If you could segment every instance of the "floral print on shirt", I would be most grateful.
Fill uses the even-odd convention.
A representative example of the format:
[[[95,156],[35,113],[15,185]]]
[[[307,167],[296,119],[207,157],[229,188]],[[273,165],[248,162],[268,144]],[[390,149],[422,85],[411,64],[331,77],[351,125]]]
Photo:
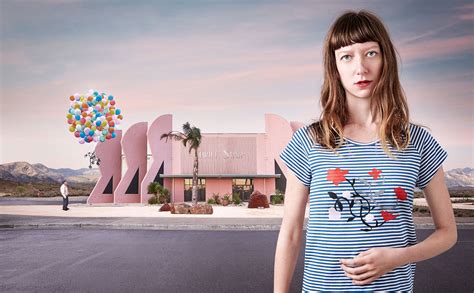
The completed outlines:
[[[337,168],[328,170],[326,179],[332,182],[335,186],[347,182],[350,186],[350,190],[343,191],[340,196],[334,192],[328,192],[328,195],[335,200],[333,206],[329,208],[328,213],[329,220],[341,220],[341,213],[344,209],[349,210],[350,215],[346,221],[350,222],[356,219],[361,221],[366,227],[361,229],[363,231],[370,231],[375,228],[380,227],[386,223],[397,218],[397,215],[392,211],[385,209],[381,206],[378,206],[374,198],[383,194],[384,190],[375,192],[371,191],[363,193],[358,191],[357,188],[360,185],[372,187],[371,183],[362,178],[356,178],[350,179],[345,176],[349,174],[349,170],[345,170],[340,168]],[[396,187],[394,190],[398,206],[398,201],[403,201],[407,200],[407,192],[401,187]],[[381,170],[374,168],[367,173],[376,181],[384,178]],[[377,207],[380,209],[380,215],[381,219],[376,219],[376,211],[373,210]]]

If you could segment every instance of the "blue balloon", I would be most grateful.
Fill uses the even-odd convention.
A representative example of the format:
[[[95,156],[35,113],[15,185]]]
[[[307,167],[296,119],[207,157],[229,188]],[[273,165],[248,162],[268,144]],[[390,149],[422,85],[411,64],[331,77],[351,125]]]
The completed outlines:
[[[116,115],[118,115],[122,112],[121,111],[120,109],[116,109],[115,112]]]
[[[116,136],[115,132],[114,131],[111,135],[112,138],[115,138]]]
[[[111,100],[113,100],[113,96],[111,95],[109,95],[108,98],[109,102]]]
[[[93,137],[92,136],[94,135],[94,131],[92,130],[89,131],[89,136]]]
[[[80,135],[81,138],[84,138],[86,136],[84,132],[81,132]]]
[[[78,122],[81,118],[81,116],[80,115],[76,115],[75,118]]]
[[[96,121],[96,126],[100,126],[101,125],[101,121]]]
[[[97,96],[96,99],[97,102],[100,102],[102,98],[101,96]]]
[[[95,90],[93,93],[94,96],[97,96],[98,94],[97,90],[96,92]]]

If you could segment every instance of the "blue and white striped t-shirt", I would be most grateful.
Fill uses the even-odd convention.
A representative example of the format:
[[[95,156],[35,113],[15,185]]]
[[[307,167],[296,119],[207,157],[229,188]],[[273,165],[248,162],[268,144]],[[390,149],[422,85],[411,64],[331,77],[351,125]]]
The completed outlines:
[[[414,124],[410,124],[410,142],[408,148],[402,151],[389,147],[396,159],[390,158],[383,150],[380,141],[369,143],[359,143],[346,138],[344,143],[335,153],[313,142],[308,132],[309,126],[305,126],[296,131],[280,157],[304,185],[309,187],[309,218],[306,229],[306,241],[303,286],[303,291],[413,291],[415,264],[408,264],[397,268],[369,284],[363,286],[353,285],[351,279],[345,276],[338,260],[352,258],[362,252],[375,247],[404,247],[416,244],[416,234],[412,217],[413,197],[415,186],[424,189],[447,156],[446,152],[431,135],[428,131]]]

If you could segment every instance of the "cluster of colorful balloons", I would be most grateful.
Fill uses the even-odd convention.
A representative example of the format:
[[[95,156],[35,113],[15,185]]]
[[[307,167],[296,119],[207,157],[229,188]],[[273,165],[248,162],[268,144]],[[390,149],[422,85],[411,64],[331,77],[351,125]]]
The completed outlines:
[[[116,102],[113,96],[93,90],[90,90],[86,95],[76,94],[70,96],[71,105],[67,114],[67,122],[69,125],[69,131],[74,134],[80,144],[109,140],[116,137],[115,129],[123,118],[121,110],[116,107]]]

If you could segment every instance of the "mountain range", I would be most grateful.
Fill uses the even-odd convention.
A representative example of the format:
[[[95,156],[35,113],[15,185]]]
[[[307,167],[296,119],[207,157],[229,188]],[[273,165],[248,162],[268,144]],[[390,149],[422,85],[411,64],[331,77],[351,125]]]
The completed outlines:
[[[14,162],[0,165],[0,179],[24,183],[57,183],[66,179],[72,183],[96,183],[100,175],[99,169],[95,168],[91,169],[87,168],[76,169],[76,170],[67,168],[53,169],[41,164],[30,164],[26,162]],[[449,188],[470,188],[474,187],[474,168],[465,167],[467,168],[459,168],[450,170],[445,172],[446,183]]]
[[[87,168],[76,169],[64,168],[57,169],[49,168],[42,164],[30,164],[26,162],[12,162],[14,163],[0,164],[0,179],[22,183],[58,183],[67,180],[72,183],[87,183],[92,184],[98,181],[100,174],[99,169],[95,168],[91,169]]]

